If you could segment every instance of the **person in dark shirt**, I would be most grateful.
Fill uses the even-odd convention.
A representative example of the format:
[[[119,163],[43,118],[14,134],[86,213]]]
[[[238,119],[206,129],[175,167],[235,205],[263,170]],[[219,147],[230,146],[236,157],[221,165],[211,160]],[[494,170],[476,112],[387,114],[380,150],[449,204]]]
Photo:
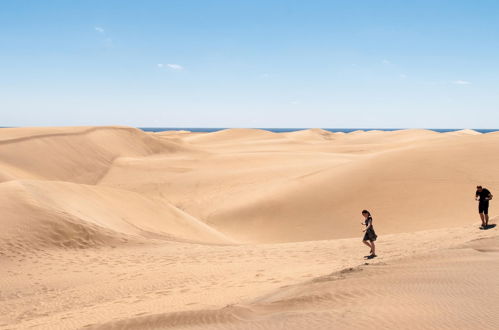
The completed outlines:
[[[365,219],[363,223],[362,223],[365,227],[366,228],[362,231],[365,233],[363,239],[363,243],[366,245],[371,248],[369,256],[366,257],[370,259],[376,257],[375,250],[375,242],[377,238],[372,222],[373,220],[369,211],[363,209],[362,214]]]
[[[491,193],[488,189],[484,188],[481,186],[477,186],[475,197],[476,200],[480,202],[478,207],[480,216],[482,223],[481,229],[485,229],[488,227],[489,215],[488,217],[489,202],[493,197]]]

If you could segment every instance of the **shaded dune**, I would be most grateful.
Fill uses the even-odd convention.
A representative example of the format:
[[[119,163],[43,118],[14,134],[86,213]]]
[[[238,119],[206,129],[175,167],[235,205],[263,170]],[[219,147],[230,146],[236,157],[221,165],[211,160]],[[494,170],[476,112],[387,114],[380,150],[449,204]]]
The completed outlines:
[[[239,322],[259,316],[250,309],[240,306],[228,306],[220,310],[205,310],[178,312],[144,316],[97,325],[89,324],[84,328],[93,330],[100,329],[174,329],[197,328],[216,327],[220,327],[229,329]]]
[[[177,152],[182,151],[183,147],[173,142],[160,140],[138,129],[126,127],[69,127],[67,128],[36,128],[32,129],[22,128],[16,128],[2,129],[0,141],[0,178],[5,181],[13,178],[22,179],[38,179],[68,181],[81,183],[94,184],[105,174],[116,158],[124,156],[146,156],[162,152]]]
[[[12,181],[0,184],[0,203],[3,209],[0,245],[8,251],[30,250],[49,247],[70,248],[81,248],[101,246],[110,246],[129,241],[145,241],[149,239],[217,243],[228,243],[230,240],[201,222],[164,201],[144,197],[136,193],[108,188],[61,182],[23,181]]]

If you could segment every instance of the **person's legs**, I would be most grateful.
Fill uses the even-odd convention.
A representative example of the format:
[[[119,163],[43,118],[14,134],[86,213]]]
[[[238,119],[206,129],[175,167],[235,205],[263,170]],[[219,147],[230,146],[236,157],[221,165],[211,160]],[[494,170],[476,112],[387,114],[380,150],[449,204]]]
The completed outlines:
[[[372,247],[371,248],[371,254],[373,255],[377,254],[375,252],[375,243],[376,242],[372,241],[370,242]]]
[[[479,212],[482,223],[482,227],[486,228],[488,224],[488,206],[489,206],[488,202],[479,202]]]
[[[371,251],[372,254],[373,247],[372,247],[370,242],[366,240],[363,240],[363,243],[369,247],[370,247]]]
[[[488,210],[489,206],[488,201],[486,205],[484,205],[484,211],[483,209],[484,217],[484,227],[487,228],[489,219],[488,212]]]
[[[483,202],[479,202],[479,206],[478,208],[480,216],[482,223],[482,227],[485,228],[485,210]]]

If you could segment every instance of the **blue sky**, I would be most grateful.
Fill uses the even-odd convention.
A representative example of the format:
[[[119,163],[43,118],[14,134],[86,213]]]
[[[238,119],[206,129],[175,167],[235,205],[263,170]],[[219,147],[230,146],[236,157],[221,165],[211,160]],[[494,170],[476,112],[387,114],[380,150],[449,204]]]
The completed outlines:
[[[478,0],[474,1],[374,1],[239,1],[182,0],[176,1],[44,1],[2,0],[0,6],[0,126],[91,125],[116,125],[175,127],[299,127],[452,128],[499,128],[499,1]]]

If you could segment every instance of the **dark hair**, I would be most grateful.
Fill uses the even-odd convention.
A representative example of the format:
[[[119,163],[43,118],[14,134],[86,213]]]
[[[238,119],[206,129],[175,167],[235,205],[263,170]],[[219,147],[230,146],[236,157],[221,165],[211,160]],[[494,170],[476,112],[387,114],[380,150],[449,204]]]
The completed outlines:
[[[363,209],[362,214],[368,214],[368,216],[371,216],[370,212],[368,210],[364,210]]]
[[[477,189],[482,189],[482,187],[483,186],[479,185],[478,184]]]

